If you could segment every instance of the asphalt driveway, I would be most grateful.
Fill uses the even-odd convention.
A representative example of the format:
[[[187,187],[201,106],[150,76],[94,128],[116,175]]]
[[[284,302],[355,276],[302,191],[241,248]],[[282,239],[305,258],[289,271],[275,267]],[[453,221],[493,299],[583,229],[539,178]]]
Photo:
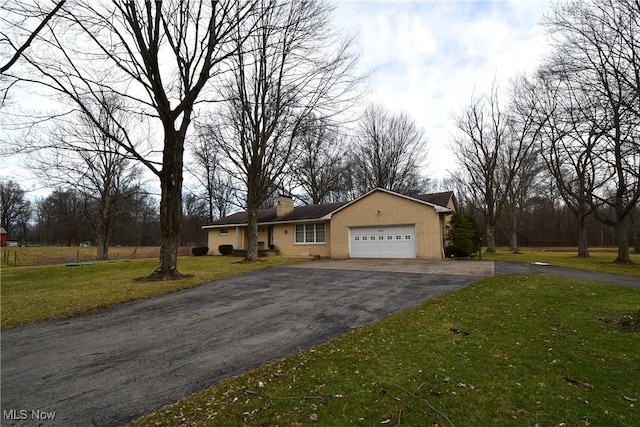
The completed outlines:
[[[151,299],[128,303],[64,321],[52,321],[2,332],[1,373],[2,425],[116,426],[240,372],[295,353],[301,349],[326,341],[355,327],[364,325],[462,287],[494,271],[472,268],[462,275],[458,272],[463,264],[448,264],[454,269],[441,274],[429,273],[326,268],[309,264],[306,269],[291,267],[270,268]]]

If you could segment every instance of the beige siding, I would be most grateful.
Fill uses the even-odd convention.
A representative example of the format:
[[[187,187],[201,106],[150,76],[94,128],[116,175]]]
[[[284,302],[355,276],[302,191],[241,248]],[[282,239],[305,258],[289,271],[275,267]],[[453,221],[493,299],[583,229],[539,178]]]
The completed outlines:
[[[295,224],[279,224],[273,225],[274,228],[273,243],[280,252],[280,256],[288,256],[293,257],[308,256],[312,257],[318,255],[322,257],[330,257],[330,226],[328,222],[325,222],[325,228],[326,242],[313,244],[295,244]],[[210,229],[208,235],[209,254],[219,255],[218,246],[222,244],[229,244],[233,245],[234,249],[246,249],[248,245],[248,235],[246,231],[246,227],[228,227],[228,236],[220,235],[220,228]],[[264,249],[268,249],[269,242],[268,235],[269,225],[260,225],[257,242],[264,242]]]
[[[220,255],[218,249],[219,245],[230,244],[236,249],[244,249],[244,244],[243,240],[246,234],[243,229],[243,228],[233,226],[225,228],[229,231],[227,235],[220,235],[221,228],[208,229],[208,240],[209,254],[214,255]]]
[[[416,225],[416,252],[418,258],[433,259],[442,259],[442,235],[440,217],[433,207],[384,192],[377,191],[338,212],[331,217],[331,258],[349,258],[349,227],[403,225]]]
[[[274,244],[282,256],[300,257],[301,256],[316,256],[327,257],[331,256],[330,251],[330,234],[331,228],[329,223],[325,221],[325,228],[326,242],[313,244],[299,244],[295,243],[295,224],[283,224],[274,226]]]

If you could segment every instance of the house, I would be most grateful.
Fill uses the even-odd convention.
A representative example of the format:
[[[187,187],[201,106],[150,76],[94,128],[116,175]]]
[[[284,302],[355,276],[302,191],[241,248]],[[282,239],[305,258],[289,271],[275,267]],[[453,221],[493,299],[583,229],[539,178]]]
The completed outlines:
[[[455,212],[456,208],[452,191],[411,197],[380,188],[376,188],[350,202],[322,204],[294,207],[293,199],[283,196],[278,197],[276,207],[258,211],[259,249],[273,249],[283,256],[315,256],[337,258],[409,258],[440,259],[444,257],[445,231],[449,215]],[[247,212],[238,212],[202,227],[208,231],[208,245],[211,253],[218,254],[218,245],[229,244],[238,250],[245,250],[248,244],[247,221]]]

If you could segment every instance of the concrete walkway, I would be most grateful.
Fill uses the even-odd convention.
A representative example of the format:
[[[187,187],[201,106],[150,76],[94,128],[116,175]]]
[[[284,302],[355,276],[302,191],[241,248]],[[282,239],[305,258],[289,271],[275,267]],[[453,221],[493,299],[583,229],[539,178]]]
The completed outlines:
[[[495,269],[494,262],[490,261],[450,260],[438,260],[400,259],[353,259],[333,260],[329,259],[294,265],[295,268],[328,269],[371,271],[444,275],[463,276],[490,276],[494,275]]]

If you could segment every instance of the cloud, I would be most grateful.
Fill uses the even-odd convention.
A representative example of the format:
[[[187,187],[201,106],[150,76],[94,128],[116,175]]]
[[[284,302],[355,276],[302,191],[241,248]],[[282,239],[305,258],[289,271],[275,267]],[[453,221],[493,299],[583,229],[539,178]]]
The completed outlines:
[[[543,56],[546,40],[543,28],[538,24],[550,5],[546,0],[501,1],[358,1],[338,1],[336,12],[336,26],[357,35],[357,45],[362,54],[361,63],[363,70],[374,69],[369,100],[381,103],[390,109],[409,113],[424,129],[429,138],[430,152],[429,175],[442,177],[455,168],[454,158],[449,149],[451,134],[454,130],[452,114],[461,110],[470,100],[472,95],[487,92],[494,80],[502,87],[506,87],[509,79],[519,73],[533,71]]]

